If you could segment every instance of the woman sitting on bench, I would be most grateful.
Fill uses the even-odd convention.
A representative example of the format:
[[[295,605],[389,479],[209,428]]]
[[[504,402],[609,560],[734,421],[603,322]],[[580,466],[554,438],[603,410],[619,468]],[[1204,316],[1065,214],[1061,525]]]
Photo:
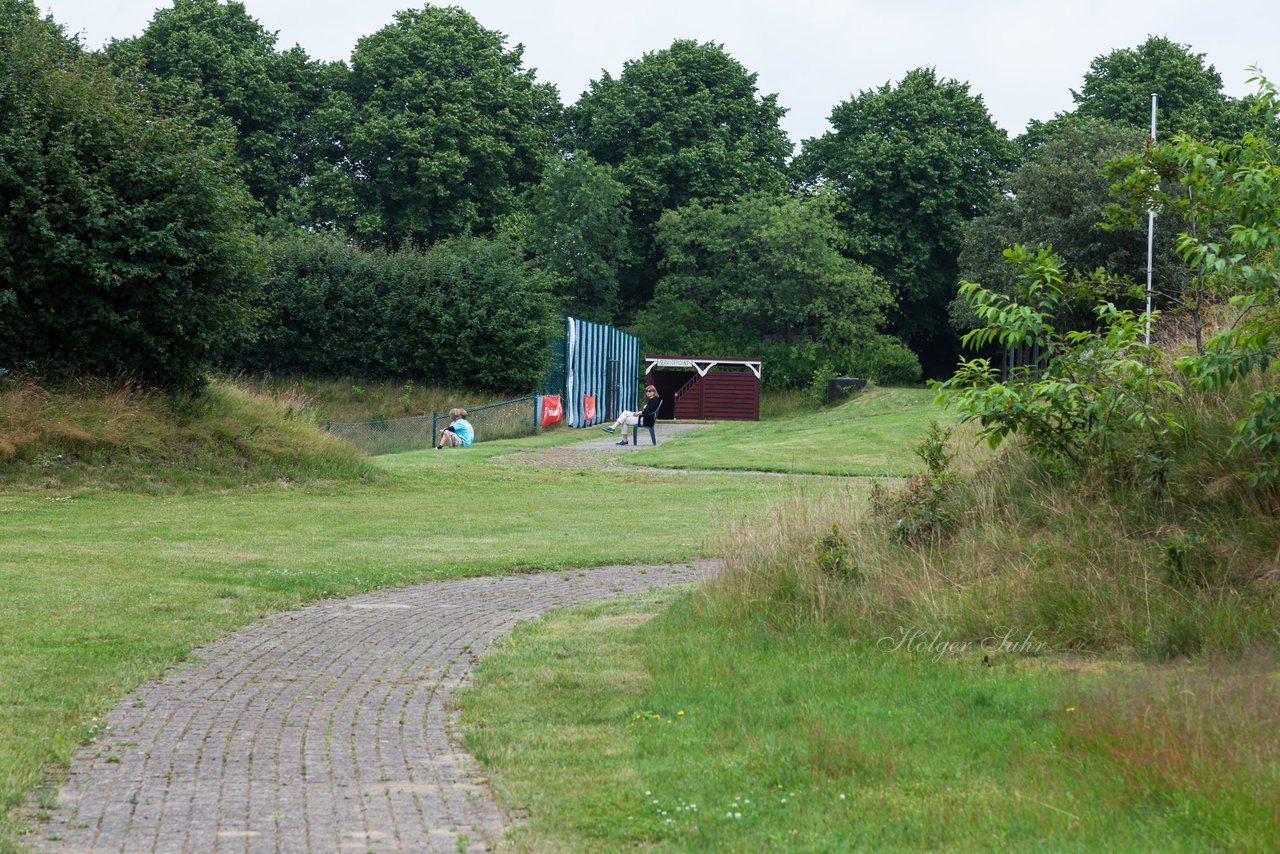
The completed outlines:
[[[601,427],[604,431],[612,434],[621,427],[638,425],[645,426],[652,426],[655,414],[662,402],[654,385],[647,385],[645,389],[645,404],[643,409],[638,411],[623,411],[613,425]],[[617,445],[625,445],[629,444],[625,436]]]

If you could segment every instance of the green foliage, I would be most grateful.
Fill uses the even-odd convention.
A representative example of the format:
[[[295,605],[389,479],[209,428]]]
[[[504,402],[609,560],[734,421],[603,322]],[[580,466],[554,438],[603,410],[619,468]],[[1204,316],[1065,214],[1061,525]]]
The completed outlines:
[[[1102,268],[1117,279],[1105,295],[1090,289],[1063,307],[1070,315],[1058,319],[1076,329],[1092,325],[1093,304],[1100,295],[1120,305],[1134,302],[1130,284],[1145,281],[1146,255],[1146,219],[1108,228],[1102,226],[1111,197],[1111,181],[1104,168],[1110,160],[1144,150],[1145,134],[1134,128],[1108,121],[1069,116],[1007,176],[1008,193],[995,200],[989,214],[966,223],[959,271],[966,280],[982,282],[987,288],[1008,294],[1017,290],[1017,270],[1003,260],[1001,249],[1020,244],[1032,249],[1053,248],[1067,270],[1085,273]],[[1188,274],[1176,251],[1168,225],[1157,230],[1154,277],[1155,290],[1173,299],[1187,286]],[[950,309],[954,327],[962,333],[972,329],[977,321],[961,299],[955,299]]]
[[[937,421],[930,421],[927,429],[913,451],[925,466],[925,472],[915,475],[899,488],[889,493],[878,482],[873,485],[870,501],[872,512],[890,525],[889,539],[896,544],[937,543],[955,526],[957,512],[955,496],[957,474],[952,467],[956,455],[951,446],[951,429],[940,425]]]
[[[810,395],[814,400],[825,401],[827,380],[837,377],[853,377],[862,378],[879,385],[913,385],[920,382],[922,370],[919,358],[897,339],[888,335],[878,334],[866,337],[846,347],[822,347],[817,350],[819,356],[814,369],[810,373]]]
[[[566,111],[568,146],[616,169],[615,177],[627,188],[634,224],[634,262],[623,272],[623,301],[633,308],[648,301],[657,277],[658,255],[652,230],[664,212],[698,201],[713,202],[733,200],[753,192],[782,190],[786,186],[785,163],[793,148],[778,124],[785,110],[777,105],[776,95],[757,95],[757,74],[751,73],[716,44],[677,39],[668,49],[645,54],[640,60],[627,62],[617,79],[605,73]]]
[[[67,39],[63,29],[49,19],[40,19],[39,10],[33,0],[0,0],[0,43],[9,44],[13,38],[32,28],[44,28],[49,35],[61,40]],[[70,49],[75,47],[74,41],[67,41],[67,45]]]
[[[1021,275],[1021,290],[1015,298],[994,292],[974,283],[963,283],[961,293],[983,325],[964,336],[964,343],[973,347],[1036,348],[1043,356],[1042,363],[1015,367],[1004,380],[987,358],[962,359],[954,377],[936,385],[940,402],[957,408],[963,421],[977,421],[981,426],[978,435],[995,448],[1008,436],[1021,435],[1029,452],[1044,464],[1069,465],[1081,473],[1095,468],[1123,478],[1157,477],[1170,453],[1170,441],[1180,428],[1165,406],[1182,392],[1180,386],[1162,374],[1163,355],[1157,347],[1143,342],[1146,318],[1103,302],[1096,311],[1099,330],[1069,331],[1056,326],[1053,315],[1064,299],[1064,278],[1061,261],[1048,250],[1031,251],[1016,246],[1005,254]]]
[[[311,116],[323,99],[325,90],[323,68],[297,47],[279,54],[275,51],[276,36],[249,15],[242,3],[213,0],[175,0],[171,7],[157,10],[146,30],[135,38],[113,41],[106,52],[119,74],[136,77],[156,103],[171,112],[188,115],[211,134],[232,139],[242,174],[253,196],[271,212],[312,172],[314,147],[307,136]]]
[[[860,377],[882,386],[912,385],[921,381],[921,366],[918,357],[893,336],[877,333],[868,335],[849,345],[829,345],[823,342],[807,341],[789,345],[779,343],[763,345],[758,350],[767,367],[762,376],[763,387],[769,390],[802,390],[811,401],[824,401],[826,381],[834,377]]]
[[[893,300],[888,286],[870,270],[840,255],[841,234],[827,196],[794,198],[752,194],[732,204],[693,204],[665,213],[656,231],[664,273],[651,304],[639,316],[635,327],[649,349],[664,351],[756,353],[762,341],[792,346],[808,342],[819,343],[823,354],[847,352],[875,334]]]
[[[1280,392],[1276,391],[1273,369],[1280,354],[1280,120],[1280,98],[1274,84],[1259,76],[1256,104],[1260,116],[1258,133],[1247,133],[1237,142],[1202,143],[1184,135],[1153,149],[1148,159],[1129,158],[1115,167],[1130,206],[1117,214],[1134,216],[1140,206],[1152,205],[1161,216],[1178,217],[1191,226],[1178,237],[1178,249],[1208,294],[1227,294],[1235,320],[1177,363],[1182,372],[1200,389],[1222,389],[1257,371],[1272,378],[1265,388],[1255,393],[1249,410],[1239,422],[1231,450],[1246,460],[1255,486],[1280,482]]]
[[[427,7],[397,13],[394,23],[358,41],[341,88],[317,116],[318,132],[331,140],[329,169],[301,190],[292,215],[304,226],[342,229],[367,246],[391,249],[427,245],[445,238],[491,230],[496,220],[512,211],[519,189],[536,181],[547,153],[552,123],[559,109],[554,88],[535,82],[533,72],[522,67],[521,46],[507,50],[503,35],[484,28],[464,9]]]
[[[884,488],[871,501],[881,512],[869,514],[860,496],[847,502],[814,501],[800,495],[776,509],[771,526],[738,528],[721,540],[726,564],[716,597],[734,626],[759,617],[778,627],[817,625],[839,639],[894,634],[904,626],[919,628],[920,635],[975,643],[1018,627],[1052,649],[1131,651],[1157,659],[1194,653],[1237,655],[1253,647],[1280,648],[1280,571],[1275,562],[1280,523],[1275,492],[1250,488],[1238,475],[1239,462],[1224,455],[1239,410],[1263,378],[1255,374],[1238,387],[1214,394],[1186,394],[1167,403],[1175,421],[1184,426],[1159,469],[1166,481],[1159,490],[1121,470],[1119,479],[1100,461],[1062,472],[1050,470],[1029,454],[1030,442],[1010,442],[995,455],[960,447],[949,497],[935,504],[934,479],[927,473],[893,496]],[[899,396],[909,390],[876,390],[843,406],[775,427],[778,446],[805,460],[834,444],[844,454],[846,473],[869,473],[875,469],[847,464],[872,445],[908,448],[916,443],[928,414],[913,410],[911,431],[875,431],[887,417],[858,419],[871,433],[854,439],[826,416],[851,415],[889,391]],[[705,468],[714,453],[747,461],[753,451],[735,427],[683,438],[666,451],[664,465]],[[863,575],[858,586],[836,584],[814,561],[814,546],[830,529],[837,522]],[[813,425],[827,434],[824,445],[812,448],[799,428]],[[1145,435],[1137,435],[1130,461],[1146,451]],[[920,469],[897,459],[894,474]],[[941,457],[932,457],[932,471],[946,470]],[[1154,470],[1145,460],[1135,460],[1145,476]],[[940,535],[931,525],[941,519]]]
[[[211,359],[246,333],[250,318],[246,302],[259,283],[245,218],[247,200],[227,150],[202,143],[188,126],[150,111],[141,91],[112,77],[91,57],[84,56],[51,25],[34,20],[13,28],[0,51],[0,364],[38,364],[43,370],[123,374],[177,391],[199,388]]]
[[[939,79],[933,69],[915,69],[898,84],[867,91],[835,107],[829,119],[834,130],[807,142],[798,162],[799,173],[810,182],[831,187],[841,202],[841,220],[848,237],[848,255],[871,267],[894,287],[899,302],[890,327],[933,369],[950,360],[955,346],[944,312],[958,280],[958,260],[964,223],[989,211],[998,189],[998,175],[1013,163],[1014,150],[1003,132],[993,123],[980,96],[970,94],[968,84]]]
[[[1134,49],[1117,49],[1094,59],[1079,91],[1071,92],[1079,115],[1122,123],[1135,128],[1150,129],[1150,94],[1158,93],[1158,124],[1161,137],[1187,133],[1202,138],[1219,137],[1226,138],[1237,137],[1251,125],[1247,105],[1221,94],[1222,80],[1214,66],[1204,64],[1204,54],[1192,53],[1190,46],[1178,44],[1164,37],[1152,36]]]
[[[860,580],[861,573],[851,553],[848,540],[841,530],[838,522],[833,522],[830,530],[817,541],[815,563],[821,571],[841,580],[853,582]]]
[[[553,162],[544,173],[540,183],[531,187],[523,197],[519,213],[513,218],[512,229],[531,260],[557,277],[556,293],[563,301],[564,314],[604,323],[613,323],[620,310],[618,267],[625,264],[630,247],[630,227],[626,188],[617,180],[611,167],[595,163],[589,156],[579,153]]]
[[[1181,531],[1165,538],[1162,542],[1169,583],[1175,586],[1209,586],[1212,576],[1203,569],[1210,559],[1208,555],[1209,549],[1205,539],[1198,534]]]
[[[547,274],[525,266],[510,240],[463,237],[442,241],[423,253],[409,248],[396,253],[360,250],[329,236],[299,234],[273,244],[269,261],[272,274],[265,287],[265,322],[261,338],[236,360],[240,367],[328,375],[347,374],[366,377],[415,377],[434,383],[516,391],[532,388],[545,370],[545,344],[556,317]]]
[[[488,390],[530,391],[544,377],[548,360],[548,343],[560,320],[550,295],[551,283],[545,273],[523,266],[518,249],[507,240],[459,237],[436,244],[427,254],[427,289],[418,291],[416,304],[410,305],[406,335],[412,341],[421,329],[437,329],[429,350],[422,347],[417,364],[432,364],[446,384],[472,386]]]

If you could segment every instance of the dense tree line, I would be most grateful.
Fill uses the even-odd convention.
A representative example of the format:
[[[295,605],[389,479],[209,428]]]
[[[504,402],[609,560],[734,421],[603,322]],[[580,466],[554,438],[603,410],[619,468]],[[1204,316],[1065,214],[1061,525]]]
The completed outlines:
[[[680,39],[599,77],[570,105],[523,65],[522,50],[457,7],[409,9],[357,44],[348,62],[319,63],[298,46],[285,49],[237,1],[172,0],[139,35],[87,53],[26,0],[0,0],[0,38],[5,39],[0,164],[0,360],[134,373],[164,385],[190,388],[210,363],[316,372],[399,374],[499,388],[525,388],[540,366],[547,320],[559,311],[633,327],[651,348],[767,355],[780,381],[798,386],[827,371],[873,372],[899,381],[948,371],[968,318],[949,308],[962,277],[1002,284],[999,253],[1005,244],[1053,245],[1070,266],[1113,270],[1116,289],[1137,278],[1140,237],[1136,228],[1099,229],[1110,186],[1101,171],[1107,159],[1142,149],[1149,91],[1162,91],[1168,129],[1231,138],[1261,121],[1245,102],[1223,96],[1219,74],[1188,48],[1159,37],[1097,58],[1086,73],[1072,110],[1009,140],[968,85],[922,67],[833,107],[830,131],[795,148],[779,125],[785,111],[721,45]],[[1182,284],[1164,246],[1161,293],[1174,300]]]

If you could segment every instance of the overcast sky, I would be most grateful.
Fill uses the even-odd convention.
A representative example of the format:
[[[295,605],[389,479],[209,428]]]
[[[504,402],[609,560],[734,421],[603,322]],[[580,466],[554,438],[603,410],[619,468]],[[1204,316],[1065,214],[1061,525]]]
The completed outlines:
[[[758,77],[761,92],[776,93],[789,112],[782,122],[794,144],[827,131],[831,107],[857,93],[899,79],[912,67],[933,66],[940,75],[969,83],[1002,128],[1016,136],[1030,119],[1047,119],[1072,107],[1070,90],[1078,87],[1093,58],[1117,48],[1134,47],[1151,34],[1189,45],[1221,73],[1226,93],[1239,96],[1249,92],[1247,67],[1257,64],[1274,79],[1280,79],[1280,0],[1240,0],[1215,6],[1203,0],[1056,0],[972,0],[636,0],[454,0],[473,14],[483,26],[507,34],[509,44],[523,43],[525,66],[537,69],[538,80],[556,84],[564,103],[572,103],[604,69],[617,76],[624,62],[669,45],[676,37],[718,42]],[[357,39],[388,25],[396,11],[422,5],[406,0],[243,0],[250,14],[279,36],[279,49],[299,44],[313,57],[329,60],[348,59]],[[37,5],[95,49],[112,38],[137,35],[166,0],[36,0]]]

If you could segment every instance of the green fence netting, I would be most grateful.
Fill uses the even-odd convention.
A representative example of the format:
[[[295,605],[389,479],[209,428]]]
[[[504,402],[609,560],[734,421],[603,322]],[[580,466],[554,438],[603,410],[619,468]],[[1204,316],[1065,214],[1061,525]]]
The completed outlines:
[[[432,447],[439,433],[449,422],[448,412],[432,413],[431,415],[340,424],[325,423],[324,430],[372,455],[393,453]],[[529,396],[467,409],[467,420],[474,426],[476,442],[527,436],[537,432],[536,396]]]

